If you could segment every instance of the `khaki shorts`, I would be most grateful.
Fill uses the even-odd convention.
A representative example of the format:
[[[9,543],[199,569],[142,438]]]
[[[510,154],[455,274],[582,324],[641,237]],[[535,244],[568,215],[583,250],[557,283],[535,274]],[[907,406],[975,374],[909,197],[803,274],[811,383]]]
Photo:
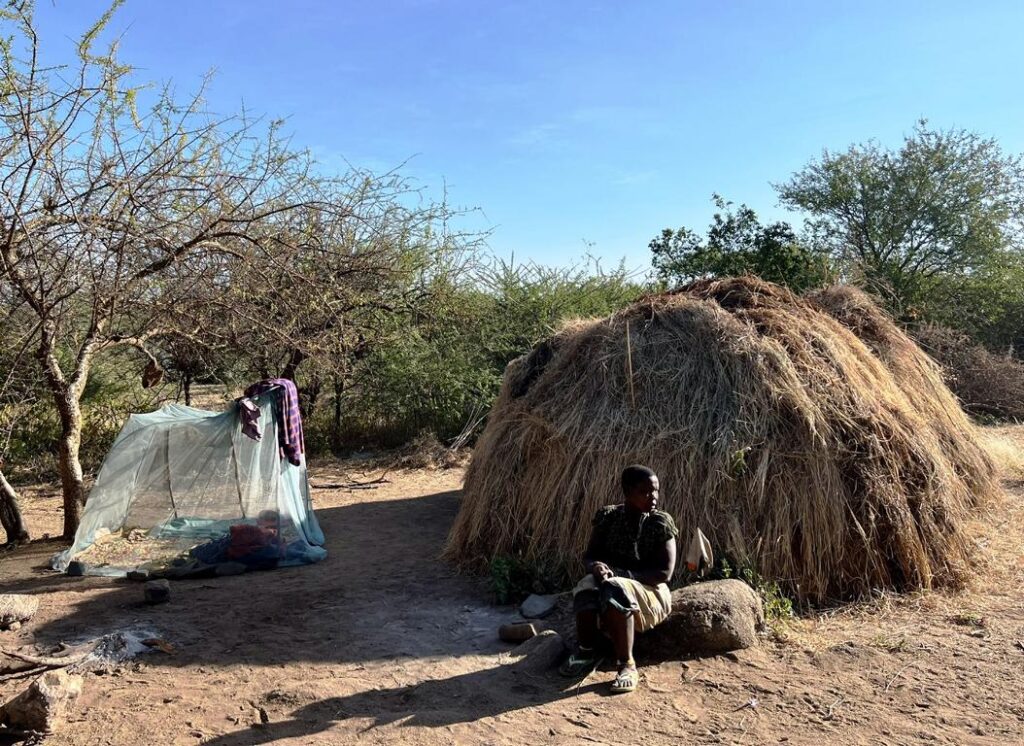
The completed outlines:
[[[644,632],[656,626],[665,620],[671,611],[671,595],[668,585],[663,583],[652,587],[631,579],[620,577],[614,577],[605,582],[618,585],[639,609],[633,614],[635,629],[639,632]],[[582,591],[596,591],[598,587],[592,574],[586,574],[573,589],[573,596]]]

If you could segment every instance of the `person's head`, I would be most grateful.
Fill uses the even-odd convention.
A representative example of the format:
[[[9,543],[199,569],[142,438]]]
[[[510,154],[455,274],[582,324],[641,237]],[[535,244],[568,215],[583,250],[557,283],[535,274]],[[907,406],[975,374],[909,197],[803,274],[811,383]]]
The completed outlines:
[[[257,524],[260,528],[267,529],[277,530],[280,522],[280,517],[278,511],[274,510],[262,510],[257,517]]]
[[[654,510],[657,506],[660,485],[659,480],[654,471],[647,467],[639,465],[633,465],[625,468],[621,476],[621,483],[626,505],[631,508],[644,513]]]

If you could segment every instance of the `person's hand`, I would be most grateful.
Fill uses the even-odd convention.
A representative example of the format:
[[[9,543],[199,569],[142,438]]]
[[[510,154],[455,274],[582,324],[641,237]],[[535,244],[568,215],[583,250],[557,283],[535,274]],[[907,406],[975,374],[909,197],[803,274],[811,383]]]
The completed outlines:
[[[592,566],[591,571],[595,581],[599,584],[612,577],[614,577],[614,573],[608,565],[602,562],[595,562]]]

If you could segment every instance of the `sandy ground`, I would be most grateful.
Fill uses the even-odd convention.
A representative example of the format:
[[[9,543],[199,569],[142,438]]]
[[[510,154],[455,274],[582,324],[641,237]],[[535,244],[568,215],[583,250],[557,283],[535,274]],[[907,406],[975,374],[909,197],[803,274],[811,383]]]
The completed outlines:
[[[514,609],[493,606],[482,581],[455,575],[436,556],[458,506],[461,472],[399,471],[376,489],[314,488],[314,497],[331,556],[317,566],[173,584],[170,604],[143,607],[140,586],[126,581],[63,577],[43,569],[58,542],[40,541],[0,557],[0,589],[39,594],[43,611],[24,630],[0,633],[0,646],[43,649],[127,628],[145,627],[174,645],[175,653],[153,652],[110,674],[86,674],[84,695],[64,731],[47,740],[47,744],[338,744],[361,743],[464,744],[583,743],[1024,744],[1024,481],[1006,480],[1006,501],[976,526],[979,576],[968,592],[890,596],[794,620],[759,649],[728,656],[641,666],[642,690],[621,698],[606,694],[611,671],[600,671],[579,685],[568,685],[556,675],[527,676],[510,671],[510,646],[496,641],[496,626],[518,617]],[[54,487],[28,490],[28,520],[35,535],[59,529],[59,505]],[[343,464],[323,463],[311,471],[314,486],[347,482]],[[1024,428],[1002,432],[1024,446]],[[4,699],[22,685],[0,683]]]

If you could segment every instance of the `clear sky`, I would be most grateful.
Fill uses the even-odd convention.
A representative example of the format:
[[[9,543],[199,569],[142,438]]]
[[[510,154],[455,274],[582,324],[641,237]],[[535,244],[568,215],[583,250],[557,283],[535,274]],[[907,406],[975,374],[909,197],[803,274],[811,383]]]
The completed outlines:
[[[1024,152],[1024,3],[1019,0],[843,1],[730,0],[635,2],[432,0],[392,0],[336,2],[305,0],[128,0],[111,25],[122,36],[121,57],[153,81],[173,81],[182,92],[192,91],[210,68],[217,74],[208,96],[212,109],[224,114],[245,107],[272,117],[286,117],[295,141],[338,169],[348,162],[382,171],[408,161],[404,170],[439,198],[446,184],[451,202],[483,210],[473,224],[493,230],[489,245],[498,254],[548,263],[570,264],[589,251],[611,265],[624,257],[631,268],[648,265],[647,242],[665,226],[703,228],[712,214],[711,192],[749,204],[766,218],[784,217],[771,187],[822,151],[873,138],[895,145],[920,116],[941,127],[963,127],[997,138],[1009,152]],[[96,0],[39,0],[38,15],[45,43],[78,35],[107,5]]]

